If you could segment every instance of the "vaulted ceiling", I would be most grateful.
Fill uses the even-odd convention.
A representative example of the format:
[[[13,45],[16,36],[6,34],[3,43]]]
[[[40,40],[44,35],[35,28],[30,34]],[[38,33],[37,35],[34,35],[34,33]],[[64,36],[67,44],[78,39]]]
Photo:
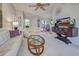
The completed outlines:
[[[25,3],[21,4],[23,3],[19,3],[17,4],[13,4],[13,6],[17,9],[15,10],[23,11],[26,15],[30,14],[31,15],[29,16],[34,15],[46,18],[52,17],[51,16],[53,12],[53,9],[56,4],[51,4],[48,6],[44,7],[46,10],[39,9],[35,11],[35,7],[29,7],[29,5],[35,5],[35,3]]]
[[[29,5],[35,5],[37,3],[14,3],[13,5],[17,11],[21,11],[24,12],[25,15],[29,17],[37,16],[45,18],[50,18],[52,15],[54,11],[55,13],[56,8],[60,8],[60,10],[62,6],[67,5],[79,5],[79,4],[65,4],[61,3],[63,4],[59,3],[58,4],[56,3],[50,3],[50,5],[43,8],[47,9],[45,10],[39,9],[35,11],[35,7],[29,7]]]

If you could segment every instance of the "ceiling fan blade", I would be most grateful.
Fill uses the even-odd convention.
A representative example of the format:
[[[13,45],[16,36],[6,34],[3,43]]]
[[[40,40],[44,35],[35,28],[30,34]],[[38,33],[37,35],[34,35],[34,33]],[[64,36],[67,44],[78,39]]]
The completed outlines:
[[[47,3],[44,5],[48,6],[51,4]]]
[[[43,3],[43,4],[40,5],[42,6],[49,6],[51,4],[47,3]]]
[[[41,7],[39,7],[43,10],[47,10],[45,8]]]
[[[31,5],[28,7],[37,7],[37,5]]]
[[[35,10],[36,10],[40,7],[36,7]]]

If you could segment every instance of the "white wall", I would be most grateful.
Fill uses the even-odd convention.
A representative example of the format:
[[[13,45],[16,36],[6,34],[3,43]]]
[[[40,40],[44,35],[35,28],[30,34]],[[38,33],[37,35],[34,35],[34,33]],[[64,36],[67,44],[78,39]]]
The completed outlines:
[[[11,29],[11,27],[12,29],[11,22],[13,19],[15,15],[15,10],[13,6],[12,5],[12,4],[3,3],[2,5],[3,17],[3,27],[6,29]]]
[[[64,5],[59,15],[57,16],[64,17],[68,17],[75,18],[77,23],[76,22],[77,25],[75,26],[79,26],[79,5]]]

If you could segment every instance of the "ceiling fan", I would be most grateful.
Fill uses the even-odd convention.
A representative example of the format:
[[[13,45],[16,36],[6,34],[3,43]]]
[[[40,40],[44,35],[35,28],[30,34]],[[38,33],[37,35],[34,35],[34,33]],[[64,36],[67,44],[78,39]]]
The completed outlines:
[[[43,7],[49,6],[51,4],[47,3],[36,3],[36,5],[31,5],[28,7],[36,7],[35,10],[38,10],[39,8],[43,10],[47,10]]]

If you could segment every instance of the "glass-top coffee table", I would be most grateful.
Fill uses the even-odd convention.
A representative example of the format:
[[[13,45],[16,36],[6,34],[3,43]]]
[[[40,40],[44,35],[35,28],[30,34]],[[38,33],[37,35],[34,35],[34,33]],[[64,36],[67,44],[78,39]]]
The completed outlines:
[[[45,39],[39,35],[30,35],[27,41],[28,45],[28,48],[30,52],[34,55],[38,56],[42,54],[44,50]]]

